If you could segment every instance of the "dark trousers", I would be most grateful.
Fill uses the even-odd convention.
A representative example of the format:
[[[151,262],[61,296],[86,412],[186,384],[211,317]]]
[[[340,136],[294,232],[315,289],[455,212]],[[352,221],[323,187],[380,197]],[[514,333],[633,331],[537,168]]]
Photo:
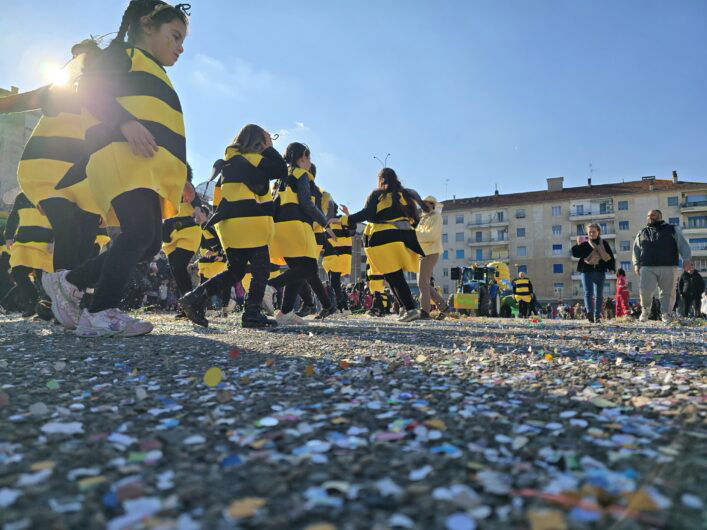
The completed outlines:
[[[188,266],[195,253],[182,248],[175,248],[168,256],[171,272],[176,284],[180,296],[184,296],[186,293],[190,292],[193,288],[191,277],[188,270]]]
[[[37,282],[41,281],[41,271],[24,266],[17,266],[12,268],[11,277],[15,284],[15,295],[19,306],[24,310],[33,308],[39,297],[39,292],[37,287],[30,277],[30,275],[34,270]]]
[[[526,318],[529,316],[530,312],[530,306],[531,306],[530,302],[524,301],[518,301],[519,316],[522,318]]]
[[[281,310],[284,314],[292,311],[302,282],[310,282],[312,288],[324,307],[330,307],[330,302],[321,282],[311,282],[309,281],[318,277],[318,265],[316,259],[307,257],[299,257],[295,258],[284,258],[289,268],[283,274],[269,281],[270,285],[277,289],[284,286],[285,288]]]
[[[699,318],[701,315],[701,294],[683,294],[683,316],[688,318],[690,308],[694,306],[695,317]]]
[[[49,198],[41,201],[39,205],[51,224],[54,242],[53,253],[53,265],[55,271],[74,269],[89,258],[92,252],[99,227],[100,219],[98,215],[80,209],[75,203],[63,198]]]
[[[0,256],[0,299],[2,299],[5,295],[12,287],[12,282],[9,273],[9,265],[10,255],[7,253],[2,253]]]
[[[252,277],[246,303],[246,309],[259,312],[270,272],[270,259],[267,245],[253,248],[239,249],[227,248],[226,253],[228,264],[227,270],[215,276],[202,285],[208,296],[223,293],[224,289],[228,290],[229,296],[226,302],[230,299],[230,289],[244,278],[249,265]]]
[[[95,286],[94,294],[89,311],[94,313],[107,309],[118,307],[123,296],[126,285],[138,262],[152,260],[161,248],[161,230],[162,224],[160,198],[155,191],[147,189],[137,189],[120,194],[111,202],[120,223],[121,233],[115,240],[109,250],[73,269],[67,276],[67,280],[82,290]]]
[[[405,278],[403,271],[401,270],[383,276],[385,277],[399,303],[407,310],[412,310],[416,308],[414,300],[408,284]]]
[[[219,294],[222,307],[226,307],[230,301],[231,297],[231,287],[227,285],[224,285],[220,293],[216,293]],[[207,283],[209,280],[202,275],[200,278],[200,285]]]
[[[330,284],[335,294],[335,296],[338,310],[344,310],[348,309],[348,301],[346,295],[342,292],[341,279],[341,273],[337,272],[329,272],[328,275]]]

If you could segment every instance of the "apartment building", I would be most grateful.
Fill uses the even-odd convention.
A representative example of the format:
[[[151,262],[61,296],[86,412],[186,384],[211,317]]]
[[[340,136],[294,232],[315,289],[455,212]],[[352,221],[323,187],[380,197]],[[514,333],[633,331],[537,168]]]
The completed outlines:
[[[7,192],[17,188],[17,167],[26,144],[34,128],[41,116],[41,112],[37,111],[0,115],[0,217],[5,217],[13,204],[6,204],[2,199],[3,195]],[[18,87],[11,87],[10,91],[0,88],[0,97],[18,93]]]
[[[576,271],[578,260],[571,257],[571,249],[578,235],[585,235],[587,223],[596,222],[602,227],[603,237],[609,242],[616,256],[617,266],[626,270],[632,299],[638,299],[638,282],[631,266],[631,248],[636,234],[644,226],[647,211],[654,208],[662,210],[666,222],[681,226],[691,246],[696,267],[707,273],[707,183],[683,182],[673,172],[673,178],[664,180],[648,177],[639,180],[612,184],[592,185],[591,178],[586,186],[565,188],[563,177],[548,178],[547,190],[448,200],[444,201],[443,224],[443,240],[444,252],[435,269],[434,276],[444,293],[452,293],[455,287],[450,275],[450,268],[499,261],[509,264],[512,277],[521,271],[527,272],[540,301],[579,301],[582,297],[581,277]],[[609,274],[604,291],[612,298],[615,288],[615,275]]]

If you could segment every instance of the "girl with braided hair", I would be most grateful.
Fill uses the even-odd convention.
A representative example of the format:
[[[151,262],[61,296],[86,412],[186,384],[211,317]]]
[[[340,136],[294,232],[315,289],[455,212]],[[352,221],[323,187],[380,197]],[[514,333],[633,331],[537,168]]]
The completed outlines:
[[[180,102],[165,69],[175,64],[183,51],[183,43],[187,35],[188,5],[173,6],[159,0],[132,0],[124,13],[117,36],[99,56],[87,63],[78,87],[78,94],[84,109],[82,114],[87,155],[85,173],[63,180],[60,185],[71,185],[85,176],[103,219],[109,224],[120,226],[121,232],[108,251],[70,271],[59,273],[50,288],[55,314],[75,313],[85,289],[95,286],[91,306],[80,313],[76,334],[82,337],[113,336],[135,336],[149,333],[153,327],[151,323],[132,318],[118,309],[127,281],[139,262],[149,260],[159,251],[161,244],[161,223],[168,204],[177,210],[186,180],[186,153],[183,117]]]

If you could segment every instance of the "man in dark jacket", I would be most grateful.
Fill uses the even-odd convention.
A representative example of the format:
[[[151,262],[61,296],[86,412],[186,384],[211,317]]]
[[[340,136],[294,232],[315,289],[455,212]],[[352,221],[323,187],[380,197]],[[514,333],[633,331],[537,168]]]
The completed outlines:
[[[649,312],[645,310],[650,307],[654,291],[658,290],[662,313],[661,317],[664,323],[668,323],[674,318],[671,311],[674,306],[675,288],[677,277],[679,258],[683,258],[683,265],[686,269],[691,263],[691,251],[689,245],[678,228],[663,221],[661,210],[650,210],[647,215],[647,225],[637,235],[634,241],[632,261],[635,273],[639,276],[639,290],[641,305],[644,309],[639,320],[645,323],[649,318]]]
[[[688,317],[690,308],[694,306],[696,318],[701,316],[701,302],[702,294],[705,289],[705,283],[699,272],[695,269],[694,264],[690,263],[679,279],[679,290],[680,294],[683,299],[683,316]]]

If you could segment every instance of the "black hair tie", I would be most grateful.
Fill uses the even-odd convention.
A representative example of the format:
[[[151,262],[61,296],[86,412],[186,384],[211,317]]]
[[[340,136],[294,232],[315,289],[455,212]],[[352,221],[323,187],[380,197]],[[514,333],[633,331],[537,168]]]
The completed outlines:
[[[187,16],[191,16],[190,15],[191,4],[184,3],[180,3],[180,4],[175,5],[175,8],[183,13]]]

